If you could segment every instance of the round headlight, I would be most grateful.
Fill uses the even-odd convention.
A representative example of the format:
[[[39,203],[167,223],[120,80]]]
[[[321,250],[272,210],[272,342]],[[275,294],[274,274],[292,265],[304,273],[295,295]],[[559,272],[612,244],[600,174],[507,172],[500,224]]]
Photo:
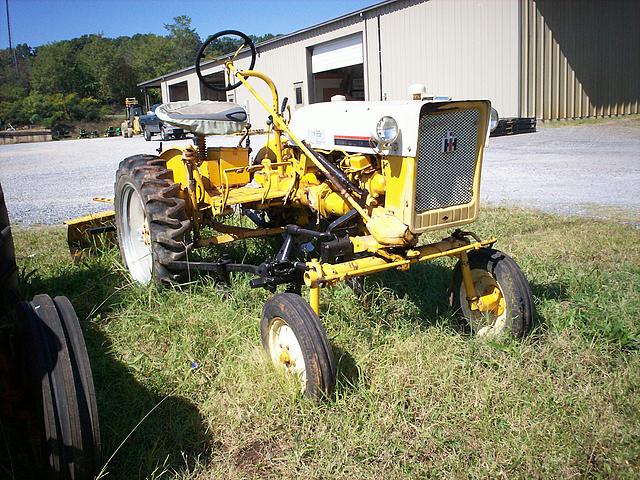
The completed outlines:
[[[398,136],[399,131],[397,123],[395,119],[389,116],[384,116],[378,121],[375,132],[377,138],[381,143],[386,144],[395,141]]]
[[[496,128],[498,126],[499,118],[497,110],[493,108],[491,108],[490,118],[489,127],[491,132],[493,132]]]

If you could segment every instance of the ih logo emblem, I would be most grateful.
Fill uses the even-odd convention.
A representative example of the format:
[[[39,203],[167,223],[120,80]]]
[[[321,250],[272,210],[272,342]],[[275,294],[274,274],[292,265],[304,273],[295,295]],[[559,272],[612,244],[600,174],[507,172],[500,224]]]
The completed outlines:
[[[458,140],[454,132],[448,131],[442,139],[441,149],[442,153],[451,153],[456,151],[457,147],[457,142]]]

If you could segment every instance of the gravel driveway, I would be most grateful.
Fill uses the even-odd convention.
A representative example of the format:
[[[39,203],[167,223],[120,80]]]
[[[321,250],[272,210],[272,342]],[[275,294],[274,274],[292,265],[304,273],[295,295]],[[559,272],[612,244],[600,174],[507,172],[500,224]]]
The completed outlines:
[[[597,124],[540,129],[538,133],[493,138],[485,154],[481,198],[485,203],[529,207],[547,211],[602,217],[621,217],[633,223],[640,223],[640,119],[622,119]],[[145,142],[141,137],[128,139],[114,137],[0,146],[0,177],[12,221],[21,225],[61,223],[64,219],[71,218],[106,209],[106,205],[91,201],[95,197],[112,197],[115,172],[120,161],[127,156],[139,153],[154,153],[160,141]],[[234,145],[239,137],[217,137],[217,144]],[[260,137],[252,137],[252,146],[255,152],[265,141]],[[187,140],[164,142],[164,146],[191,143]]]

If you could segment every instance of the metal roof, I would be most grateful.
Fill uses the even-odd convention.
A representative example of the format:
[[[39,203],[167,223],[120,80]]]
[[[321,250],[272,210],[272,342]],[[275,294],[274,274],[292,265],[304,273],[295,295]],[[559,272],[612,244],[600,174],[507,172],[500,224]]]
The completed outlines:
[[[256,49],[280,42],[293,37],[297,35],[312,31],[352,17],[358,16],[366,12],[372,11],[389,4],[397,3],[402,0],[385,0],[375,4],[324,22],[289,33],[272,38],[256,44]],[[174,76],[195,71],[195,66],[190,66],[137,84],[138,87],[159,87],[161,81]],[[205,63],[204,62],[203,66],[216,62],[226,57],[226,55]],[[246,52],[249,49],[243,49],[240,53]]]

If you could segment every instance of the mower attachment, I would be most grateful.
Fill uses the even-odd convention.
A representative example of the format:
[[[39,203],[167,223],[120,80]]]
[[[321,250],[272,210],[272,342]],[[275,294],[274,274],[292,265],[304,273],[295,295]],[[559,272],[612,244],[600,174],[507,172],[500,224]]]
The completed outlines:
[[[114,232],[115,232],[114,220],[115,214],[113,210],[106,211],[88,215],[74,219],[64,221],[67,226],[67,240],[70,252],[73,258],[77,261],[82,259],[92,250],[101,245],[116,243]],[[95,237],[100,234],[106,234],[99,237]]]

